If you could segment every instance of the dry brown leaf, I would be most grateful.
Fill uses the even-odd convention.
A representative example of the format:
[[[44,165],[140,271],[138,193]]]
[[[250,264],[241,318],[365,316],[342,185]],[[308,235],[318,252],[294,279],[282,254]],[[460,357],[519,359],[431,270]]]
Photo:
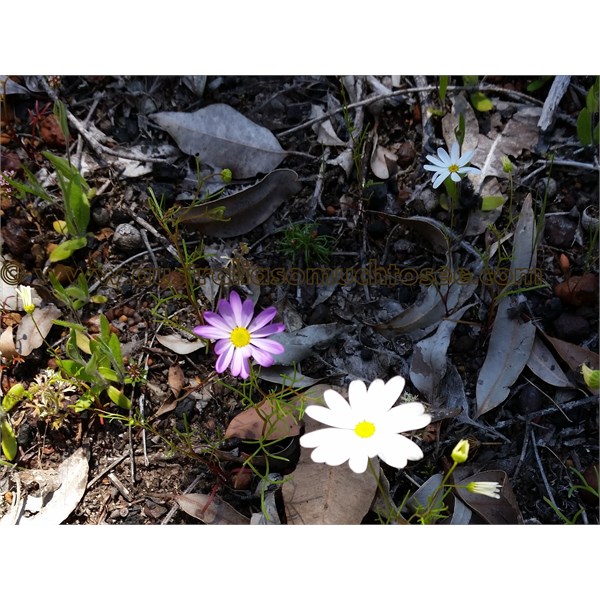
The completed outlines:
[[[355,473],[345,464],[333,467],[312,461],[310,457],[312,449],[302,448],[298,464],[290,479],[283,484],[282,490],[288,524],[359,524],[370,509],[377,490],[377,483],[372,473],[368,470],[360,474]],[[304,399],[311,404],[324,404],[323,391],[337,387],[320,384],[306,391]],[[307,433],[323,427],[320,423],[305,415],[305,429]],[[376,457],[373,462],[377,475],[379,472],[379,463]],[[341,392],[341,388],[336,389]]]
[[[582,364],[585,363],[593,369],[600,369],[600,358],[598,354],[588,349],[550,336],[538,328],[538,332],[554,349],[566,364],[574,371],[579,371]]]
[[[176,495],[173,498],[182,510],[191,516],[209,525],[244,525],[250,523],[250,519],[241,514],[225,501],[217,497],[212,497],[206,494],[196,493]]]
[[[179,364],[175,364],[170,366],[168,372],[168,385],[172,392],[175,397],[179,396],[180,393],[185,383],[185,376],[182,369]]]
[[[499,470],[491,470],[477,473],[458,482],[455,491],[462,501],[489,523],[506,525],[511,524],[523,524],[523,519],[511,485],[506,472]],[[472,493],[462,486],[472,482],[495,482],[501,484],[500,498],[498,499],[480,494]]]
[[[294,171],[287,169],[274,170],[257,183],[241,191],[217,200],[207,202],[199,206],[186,210],[182,210],[178,218],[180,222],[184,227],[198,231],[206,235],[223,238],[235,237],[247,233],[265,221],[278,209],[281,204],[300,191],[301,185],[298,181],[298,176]]]
[[[245,440],[256,440],[260,439],[271,440],[276,440],[299,435],[300,431],[298,423],[298,412],[297,407],[280,402],[280,407],[282,411],[278,413],[272,402],[268,398],[256,406],[245,410],[232,419],[225,433],[225,438],[238,437]]]
[[[0,356],[6,360],[10,361],[16,356],[18,355],[15,344],[13,336],[13,328],[10,324],[2,333],[0,336]]]
[[[183,355],[189,354],[201,348],[205,347],[205,342],[199,339],[192,341],[185,339],[178,334],[174,333],[167,335],[156,335],[156,339],[164,346],[176,353],[176,354]]]
[[[571,383],[550,351],[537,334],[534,343],[527,365],[534,374],[543,381],[556,387],[564,387],[571,388],[576,386]]]

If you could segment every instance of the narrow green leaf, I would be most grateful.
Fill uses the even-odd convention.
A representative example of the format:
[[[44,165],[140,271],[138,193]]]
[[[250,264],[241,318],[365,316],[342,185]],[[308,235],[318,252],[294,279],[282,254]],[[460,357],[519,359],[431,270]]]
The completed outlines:
[[[528,84],[526,88],[528,92],[534,92],[542,88],[552,77],[548,76],[543,76],[534,80]]]
[[[475,86],[477,85],[479,80],[478,76],[463,76],[462,78],[465,86]]]
[[[14,459],[17,453],[17,441],[13,430],[7,419],[3,417],[0,428],[0,433],[2,450],[6,458],[10,461]]]
[[[483,196],[482,201],[481,211],[490,211],[501,206],[506,202],[506,198],[502,196]]]
[[[584,107],[579,114],[576,121],[577,133],[579,140],[584,147],[592,144],[592,116],[587,107]]]
[[[26,395],[25,388],[21,383],[17,383],[10,388],[2,400],[2,409],[8,412]]]
[[[599,112],[599,78],[596,78],[594,85],[590,88],[586,96],[586,107],[591,114],[595,114]]]
[[[60,127],[62,133],[65,139],[69,139],[69,132],[67,120],[66,108],[63,102],[57,99],[54,104],[53,111],[55,117]]]
[[[439,96],[441,101],[444,102],[446,95],[447,88],[449,80],[449,76],[440,76],[439,89]]]

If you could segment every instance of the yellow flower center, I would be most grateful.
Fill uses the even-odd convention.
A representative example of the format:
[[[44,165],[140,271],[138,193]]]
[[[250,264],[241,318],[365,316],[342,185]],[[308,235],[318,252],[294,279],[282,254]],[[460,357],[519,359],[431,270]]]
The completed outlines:
[[[448,166],[448,170],[452,173],[453,172],[458,172],[459,170],[459,166],[455,164]]]
[[[357,424],[354,431],[358,436],[362,438],[366,438],[370,437],[374,434],[376,429],[374,424],[370,422],[364,421]]]
[[[246,328],[242,327],[237,327],[231,332],[230,339],[232,343],[236,348],[240,348],[246,346],[250,343],[251,338],[250,333]]]

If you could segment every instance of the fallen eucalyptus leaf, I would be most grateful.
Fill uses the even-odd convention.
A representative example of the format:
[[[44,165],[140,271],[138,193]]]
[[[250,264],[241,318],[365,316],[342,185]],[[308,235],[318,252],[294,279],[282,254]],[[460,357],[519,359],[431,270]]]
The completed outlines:
[[[277,341],[283,345],[285,349],[284,353],[274,356],[275,365],[291,365],[294,363],[299,363],[306,358],[310,356],[320,348],[330,345],[342,335],[351,330],[351,326],[341,326],[337,323],[332,323],[328,324],[320,324],[308,326],[300,330],[292,332],[284,332],[273,335],[271,338]]]
[[[60,309],[53,304],[49,304],[41,308],[36,309],[33,314],[26,314],[21,321],[16,334],[16,346],[21,356],[27,356],[35,349],[41,346],[53,325],[53,319],[57,319],[62,314]]]
[[[209,525],[245,525],[250,523],[249,519],[240,513],[229,504],[218,497],[200,493],[190,493],[173,496],[173,500],[176,501],[180,508],[189,515]]]
[[[503,470],[491,470],[481,472],[457,482],[455,492],[461,500],[489,524],[523,524],[523,519],[507,475]],[[495,482],[501,484],[500,498],[498,499],[481,494],[472,493],[462,486],[472,482]]]
[[[174,397],[178,397],[185,383],[185,376],[181,367],[179,364],[174,364],[169,367],[168,374],[168,385]]]
[[[237,437],[244,440],[277,440],[297,436],[300,432],[298,411],[295,406],[281,402],[274,406],[274,402],[268,398],[259,404],[243,411],[234,417],[229,424],[225,433],[225,438]]]
[[[536,335],[530,356],[527,365],[532,372],[541,380],[555,387],[564,387],[571,388],[576,387],[567,377],[554,357],[539,336]]]
[[[223,238],[235,237],[247,233],[262,223],[276,211],[281,204],[299,192],[301,188],[297,175],[294,171],[287,169],[280,169],[270,173],[256,184],[241,191],[217,200],[211,201],[190,209],[183,209],[178,216],[180,223],[186,227],[207,235]]]
[[[535,338],[535,327],[531,321],[523,322],[519,317],[511,318],[511,311],[516,310],[518,302],[515,295],[507,295],[500,300],[490,338],[485,361],[479,373],[476,389],[476,419],[501,404],[507,397],[512,386],[528,362]],[[535,267],[536,261],[535,243],[536,229],[530,193],[525,199],[515,231],[511,264],[510,268],[512,273],[523,272]]]
[[[28,525],[58,525],[68,518],[79,503],[85,492],[88,478],[89,466],[88,452],[84,447],[80,447],[60,465],[56,471],[52,469],[48,471],[48,485],[42,501],[34,496],[28,496],[22,509],[22,513],[29,510],[32,502],[38,509],[35,514],[28,516],[22,516],[17,520],[17,524]]]
[[[276,383],[294,388],[307,388],[316,385],[321,379],[312,378],[304,375],[292,367],[279,365],[271,367],[262,367],[258,373],[259,378],[272,383]]]
[[[156,339],[164,346],[176,353],[180,355],[186,355],[206,346],[205,342],[199,339],[194,341],[192,341],[185,339],[176,333],[165,335],[156,335]]]
[[[9,325],[2,333],[0,336],[0,355],[3,359],[7,361],[11,361],[14,357],[18,355],[14,340],[13,333],[13,326]]]
[[[456,325],[466,311],[475,304],[469,304],[456,311],[451,318],[443,320],[433,335],[417,343],[414,347],[409,375],[412,383],[426,398],[434,406],[439,406],[440,391],[443,390],[441,384],[445,376],[447,368],[447,353],[452,333]]]
[[[322,144],[328,146],[347,146],[347,143],[343,141],[337,136],[330,119],[325,120],[312,126],[313,131],[317,134],[317,141]],[[325,114],[325,110],[320,105],[312,105],[311,110],[310,119],[320,118]]]
[[[259,173],[268,173],[277,167],[287,154],[280,145],[276,137],[267,129],[255,123],[227,104],[213,104],[192,113],[176,112],[159,112],[149,117],[173,137],[181,150],[190,155],[197,155],[200,161],[218,168],[229,168],[237,180],[255,176]]]
[[[385,180],[392,176],[398,170],[398,158],[396,154],[390,150],[378,144],[378,137],[375,135],[373,142],[373,150],[370,159],[370,166],[374,175],[380,179]]]
[[[565,363],[574,371],[579,371],[581,364],[587,363],[593,369],[600,369],[600,358],[598,354],[584,347],[573,344],[548,335],[539,328],[536,330],[554,349]]]

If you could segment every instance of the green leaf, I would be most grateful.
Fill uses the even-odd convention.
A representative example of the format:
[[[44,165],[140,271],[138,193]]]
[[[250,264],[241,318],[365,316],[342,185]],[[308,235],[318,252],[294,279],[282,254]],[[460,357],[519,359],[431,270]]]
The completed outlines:
[[[66,327],[70,329],[85,332],[87,331],[86,327],[82,325],[77,323],[71,322],[56,319],[51,322],[52,323],[59,326]]]
[[[439,89],[439,96],[441,101],[444,102],[446,95],[447,88],[449,80],[449,76],[440,76]]]
[[[479,80],[478,76],[464,76],[462,77],[463,81],[464,86],[475,86],[477,85]]]
[[[584,107],[579,114],[576,121],[577,133],[579,140],[584,147],[592,144],[592,116],[587,107]]]
[[[472,105],[477,111],[482,112],[486,112],[492,110],[494,106],[490,99],[481,92],[475,92],[470,95]]]
[[[65,199],[65,215],[70,234],[80,236],[85,235],[90,218],[90,204],[87,195],[77,181],[73,180],[68,183],[66,187]]]
[[[552,77],[550,76],[543,76],[536,79],[529,83],[526,88],[528,92],[534,92],[542,88]]]
[[[599,112],[599,78],[597,78],[594,84],[589,90],[586,97],[586,107],[591,114],[595,114]]]
[[[466,125],[464,113],[459,113],[458,124],[454,131],[458,143],[461,148],[464,142],[466,127]]]
[[[69,137],[69,131],[67,121],[66,107],[62,101],[58,100],[54,101],[53,111],[54,115],[60,127],[61,131],[66,141]]]
[[[2,401],[2,409],[8,412],[27,394],[24,387],[21,383],[17,383],[11,387],[5,395]]]
[[[116,382],[120,382],[120,379],[117,374],[113,369],[106,367],[100,366],[102,367],[97,367],[99,372],[106,380]]]
[[[131,408],[131,403],[129,399],[119,390],[113,386],[108,386],[107,393],[112,402],[121,408],[128,410]]]
[[[52,251],[49,258],[51,262],[57,262],[70,257],[75,251],[85,247],[87,243],[87,239],[84,237],[80,237],[68,240],[67,240],[59,245],[59,246]]]
[[[17,441],[13,430],[7,419],[3,417],[0,427],[0,436],[2,441],[1,444],[2,450],[6,458],[10,461],[14,459],[17,453]]]
[[[502,205],[506,202],[506,198],[502,196],[483,196],[482,201],[481,211],[490,211],[495,209]]]
[[[108,300],[107,296],[101,295],[92,295],[90,298],[91,302],[95,304],[102,304],[106,303]]]

